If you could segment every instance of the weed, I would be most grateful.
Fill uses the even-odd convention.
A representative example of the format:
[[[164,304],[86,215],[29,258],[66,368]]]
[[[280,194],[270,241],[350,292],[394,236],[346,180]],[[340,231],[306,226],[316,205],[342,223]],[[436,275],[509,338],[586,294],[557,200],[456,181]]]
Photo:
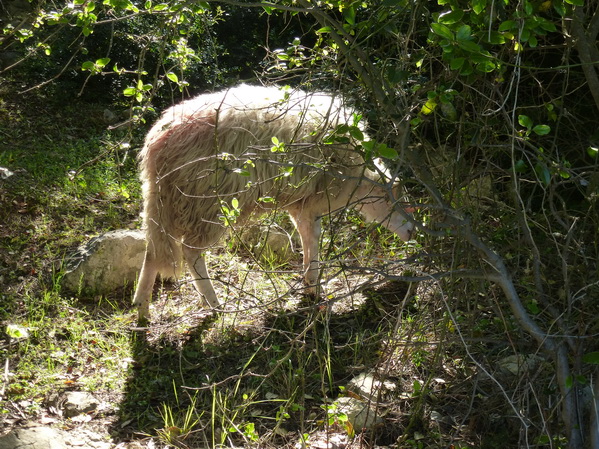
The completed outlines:
[[[163,403],[160,411],[160,415],[163,421],[163,427],[157,430],[157,436],[160,441],[167,445],[171,445],[177,447],[187,447],[184,443],[198,427],[200,424],[202,413],[198,411],[196,404],[197,398],[197,393],[189,398],[190,402],[182,412],[174,411],[170,405]],[[177,387],[173,384],[173,389],[175,396],[176,406],[180,408],[179,397],[177,391]]]

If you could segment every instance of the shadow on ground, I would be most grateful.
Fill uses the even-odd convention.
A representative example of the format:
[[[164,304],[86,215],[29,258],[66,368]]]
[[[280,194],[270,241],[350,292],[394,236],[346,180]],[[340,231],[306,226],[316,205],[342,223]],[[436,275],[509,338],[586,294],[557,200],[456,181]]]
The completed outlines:
[[[293,310],[250,310],[226,313],[218,316],[200,311],[181,318],[152,323],[148,328],[132,332],[131,341],[135,360],[112,432],[120,441],[157,437],[163,442],[186,447],[213,447],[219,444],[242,445],[260,440],[280,447],[297,441],[298,436],[322,427],[327,417],[326,404],[342,393],[341,386],[358,373],[375,369],[384,350],[384,338],[391,330],[408,290],[407,283],[393,282],[363,293],[360,304],[348,304],[342,307],[304,304]],[[392,441],[398,437],[397,427],[379,432],[377,438]]]

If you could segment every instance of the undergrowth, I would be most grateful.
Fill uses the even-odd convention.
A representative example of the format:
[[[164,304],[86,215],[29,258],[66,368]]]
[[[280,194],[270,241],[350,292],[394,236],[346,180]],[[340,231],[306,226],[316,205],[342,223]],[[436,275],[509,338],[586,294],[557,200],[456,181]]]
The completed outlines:
[[[363,223],[355,213],[342,214],[324,225],[324,295],[319,301],[302,295],[298,251],[282,255],[263,249],[262,243],[231,240],[210,254],[210,268],[224,306],[218,315],[203,309],[188,279],[157,287],[150,328],[136,329],[130,290],[95,298],[63,293],[60,285],[62,262],[68,252],[91,237],[111,229],[139,226],[140,196],[134,158],[143,130],[132,136],[117,130],[107,131],[99,106],[74,101],[66,106],[44,102],[42,110],[30,106],[41,100],[35,96],[16,97],[3,92],[0,108],[1,165],[16,174],[0,184],[0,278],[4,287],[0,295],[0,318],[7,335],[0,347],[0,358],[7,366],[0,395],[0,421],[9,429],[32,421],[74,426],[85,424],[63,416],[51,398],[71,390],[92,392],[104,404],[84,422],[111,435],[116,444],[138,439],[164,447],[326,447],[341,440],[347,447],[373,445],[403,448],[442,447],[517,447],[519,440],[520,409],[526,399],[552,392],[536,391],[529,379],[550,379],[552,374],[540,358],[532,369],[514,373],[507,368],[506,358],[527,354],[528,342],[508,316],[501,315],[501,294],[486,282],[444,283],[433,279],[418,284],[407,282],[429,258],[416,243],[405,245],[386,231]],[[377,418],[378,424],[365,429],[353,427],[338,398],[354,399]],[[370,397],[350,386],[352,380],[368,373],[387,386]],[[275,220],[279,230],[290,232],[288,219],[281,215]],[[539,422],[550,423],[552,411]],[[546,430],[532,427],[534,437]]]

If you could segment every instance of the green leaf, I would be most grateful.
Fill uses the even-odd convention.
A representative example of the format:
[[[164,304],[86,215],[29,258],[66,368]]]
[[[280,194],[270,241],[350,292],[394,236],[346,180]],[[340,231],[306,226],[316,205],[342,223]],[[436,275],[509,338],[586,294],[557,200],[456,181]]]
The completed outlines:
[[[445,118],[446,118],[451,121],[456,121],[458,116],[457,115],[457,111],[454,105],[451,103],[441,102],[440,107],[441,111]]]
[[[472,74],[473,70],[473,68],[469,61],[466,61],[464,65],[460,71],[460,75],[465,76]]]
[[[499,25],[498,31],[502,32],[504,31],[508,31],[519,28],[518,27],[518,23],[512,20],[508,20],[503,22]]]
[[[506,37],[502,34],[496,31],[492,31],[489,33],[487,33],[485,37],[487,37],[489,43],[499,45],[504,44],[506,41]]]
[[[178,83],[179,81],[178,77],[174,72],[170,72],[166,74],[167,78],[171,81],[175,83]]]
[[[536,36],[532,35],[531,35],[528,41],[530,47],[533,48],[537,47],[538,43]]]
[[[343,9],[343,15],[346,22],[351,25],[355,25],[355,23],[356,11],[354,7],[348,7]]]
[[[271,152],[284,152],[285,150],[285,146],[284,142],[279,141],[279,139],[275,136],[274,135],[271,139],[273,145],[271,148]]]
[[[550,185],[551,178],[551,174],[547,167],[544,164],[538,163],[535,166],[535,172],[540,181],[546,186]]]
[[[526,0],[524,2],[524,12],[528,15],[532,15],[534,11],[534,9],[532,3]]]
[[[334,30],[330,26],[326,26],[321,28],[315,31],[317,32],[315,33],[320,34],[329,33]]]
[[[413,394],[414,396],[420,394],[422,390],[422,384],[417,380],[416,379],[413,383]]]
[[[379,155],[384,158],[391,159],[397,159],[399,156],[398,152],[394,149],[389,147],[385,144],[381,143],[376,146],[376,150]]]
[[[123,94],[126,96],[132,96],[136,95],[137,91],[134,87],[128,87],[124,89]]]
[[[566,388],[571,389],[574,383],[574,379],[572,375],[570,375],[566,377],[565,384]]]
[[[458,46],[464,50],[471,53],[479,53],[481,50],[480,46],[476,43],[472,41],[468,40],[461,40],[459,41],[458,42]]]
[[[421,111],[423,114],[428,115],[432,113],[435,109],[438,103],[434,100],[430,100],[430,99],[422,106]]]
[[[584,6],[584,0],[565,0],[566,3],[576,6]]]
[[[541,311],[536,301],[532,300],[534,301],[529,301],[526,305],[527,308],[529,312],[535,315],[538,315]]]
[[[519,115],[518,118],[518,123],[522,126],[528,129],[531,129],[533,125],[533,123],[531,119],[528,116],[524,115]]]
[[[454,35],[452,31],[445,25],[438,23],[432,23],[431,26],[432,32],[444,38],[453,41],[454,39]]]
[[[599,352],[589,352],[591,353],[584,354],[582,357],[582,361],[586,363],[593,364],[599,364]]]
[[[488,0],[473,0],[472,2],[472,6],[473,10],[477,15],[484,11],[486,7],[487,1]]]
[[[559,176],[563,179],[570,179],[571,176],[570,173],[560,168],[559,167],[558,172]]]
[[[547,135],[551,130],[550,126],[546,125],[537,125],[532,128],[532,131],[538,135]]]
[[[587,153],[590,157],[595,158],[597,158],[599,155],[599,147],[595,146],[589,146],[587,149]]]
[[[104,67],[109,63],[111,59],[109,58],[102,58],[97,60],[96,60],[95,64],[99,67],[103,68]]]
[[[161,3],[156,5],[151,9],[154,11],[160,11],[167,10],[169,7],[170,6],[166,3]]]
[[[514,165],[514,170],[518,173],[523,173],[527,171],[528,167],[526,163],[521,159],[520,158]]]
[[[455,97],[459,93],[454,89],[446,89],[444,92],[439,95],[439,99],[440,99],[442,103],[452,103]]]
[[[471,31],[471,27],[467,25],[462,25],[462,27],[461,25],[457,31],[456,36],[456,37],[458,41],[470,41],[472,38]]]
[[[556,25],[552,22],[548,20],[544,19],[542,19],[539,24],[539,25],[542,29],[547,31],[550,32],[556,32],[557,30]]]
[[[446,12],[442,13],[439,15],[438,22],[442,24],[448,24],[446,25],[454,24],[458,22],[462,19],[464,15],[464,11],[462,10],[454,10],[456,11]]]
[[[95,66],[95,64],[91,61],[86,61],[81,65],[82,70],[87,70],[91,71],[94,70]]]
[[[463,65],[465,61],[465,58],[461,57],[456,57],[458,58],[452,58],[450,62],[450,68],[453,70],[459,70]]]
[[[476,65],[476,69],[481,72],[485,73],[489,73],[495,70],[497,66],[496,65],[493,61],[489,60],[486,60],[481,62]]]
[[[364,139],[364,135],[362,131],[357,127],[350,127],[349,129],[349,133],[351,136],[353,138],[359,141],[363,141]]]
[[[566,7],[564,5],[562,0],[554,0],[553,2],[553,6],[555,10],[561,17],[565,17],[567,13]]]

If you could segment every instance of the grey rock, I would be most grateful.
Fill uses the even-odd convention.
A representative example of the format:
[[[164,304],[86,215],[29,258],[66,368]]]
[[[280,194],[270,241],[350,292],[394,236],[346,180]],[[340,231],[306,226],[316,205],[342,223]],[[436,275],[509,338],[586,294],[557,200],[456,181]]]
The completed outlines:
[[[62,432],[48,427],[35,427],[27,428],[17,429],[6,435],[0,438],[0,449],[66,449],[69,447],[66,443]]]
[[[336,412],[345,414],[356,432],[357,433],[365,429],[371,429],[383,422],[383,420],[380,415],[380,410],[377,411],[370,401],[364,401],[351,397],[339,397],[334,403]]]
[[[63,288],[71,292],[82,292],[90,294],[106,294],[125,286],[132,286],[136,280],[144,259],[146,243],[144,231],[138,230],[117,230],[99,236],[92,239],[86,244],[80,247],[67,261],[67,268],[62,281]]]
[[[94,396],[87,392],[72,391],[74,392],[65,392],[64,411],[66,417],[71,417],[92,412],[96,410],[99,404],[99,402]]]
[[[114,446],[109,440],[94,432],[83,429],[74,429],[69,432],[48,427],[37,427],[19,428],[0,438],[0,449],[105,449],[109,449]]]
[[[372,373],[361,373],[348,382],[347,388],[354,393],[368,400],[375,401],[379,397],[379,393],[383,395],[388,392],[395,390],[397,386],[392,382],[388,381],[382,382],[376,379]]]
[[[293,252],[293,245],[289,234],[278,228],[263,229],[259,239],[254,246],[252,250],[256,257],[265,257],[269,258],[271,255],[276,257],[280,260],[285,260],[289,258]]]
[[[118,115],[109,109],[104,109],[103,112],[103,119],[105,123],[109,124],[113,124],[117,123],[119,119]]]
[[[498,361],[498,366],[502,373],[514,376],[529,374],[535,370],[543,362],[543,358],[534,354],[515,354],[503,358]]]
[[[255,257],[265,260],[277,260],[283,262],[288,262],[297,248],[302,247],[296,232],[287,230],[276,224],[267,225],[258,223],[253,223],[246,227],[236,229],[233,234],[235,236],[232,240],[235,249],[241,249],[250,250]]]

